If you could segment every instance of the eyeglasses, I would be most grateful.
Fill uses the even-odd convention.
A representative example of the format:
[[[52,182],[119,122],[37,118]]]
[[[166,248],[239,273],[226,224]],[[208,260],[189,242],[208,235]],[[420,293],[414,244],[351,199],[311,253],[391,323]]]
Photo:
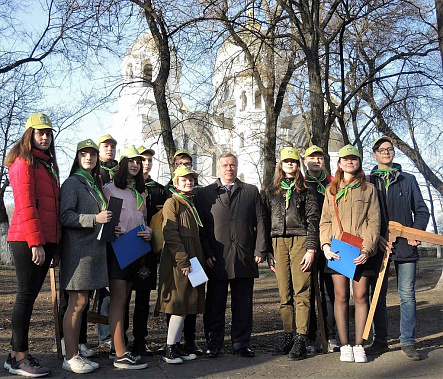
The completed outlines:
[[[393,152],[394,152],[394,148],[392,147],[388,148],[386,148],[378,149],[377,152],[381,154],[387,153],[389,154]]]

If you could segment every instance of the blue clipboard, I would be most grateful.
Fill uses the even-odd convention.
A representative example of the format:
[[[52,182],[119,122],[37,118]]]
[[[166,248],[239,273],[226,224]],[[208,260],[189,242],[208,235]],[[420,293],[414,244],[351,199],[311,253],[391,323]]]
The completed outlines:
[[[121,269],[125,268],[127,266],[139,258],[151,251],[151,244],[140,237],[137,237],[137,233],[141,230],[140,227],[137,227],[117,238],[114,242],[111,242],[113,249]]]
[[[359,248],[342,241],[333,238],[331,244],[331,251],[339,255],[341,260],[328,260],[327,263],[328,267],[349,278],[353,279],[355,274],[356,268],[356,264],[352,261],[359,256],[360,252]]]

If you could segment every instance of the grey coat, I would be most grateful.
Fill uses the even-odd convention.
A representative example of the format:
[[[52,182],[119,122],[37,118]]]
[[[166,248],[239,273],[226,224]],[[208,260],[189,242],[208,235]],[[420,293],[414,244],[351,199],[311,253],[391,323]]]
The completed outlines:
[[[265,258],[266,252],[265,209],[257,188],[253,185],[244,183],[237,179],[232,187],[230,198],[219,179],[214,183],[199,190],[196,202],[203,225],[201,236],[203,248],[206,258],[212,257],[216,258],[214,269],[208,269],[208,275],[210,279],[221,280],[230,280],[236,278],[253,278],[258,277],[258,268],[255,262],[255,256]]]
[[[100,213],[102,205],[100,200],[90,185],[83,177],[72,175],[62,184],[61,191],[60,220],[62,227],[62,237],[60,263],[60,279],[62,288],[68,290],[89,290],[102,288],[108,286],[108,272],[107,267],[106,244],[96,239],[102,225],[94,223],[95,215]]]

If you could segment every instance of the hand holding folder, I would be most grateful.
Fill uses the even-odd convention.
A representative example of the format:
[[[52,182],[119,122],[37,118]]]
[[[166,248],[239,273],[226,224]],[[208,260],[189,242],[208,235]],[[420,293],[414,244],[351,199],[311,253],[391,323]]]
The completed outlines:
[[[328,267],[353,280],[355,274],[356,264],[352,261],[360,255],[360,250],[359,248],[345,242],[333,238],[331,244],[331,251],[339,255],[340,259],[339,260],[335,259],[328,260],[327,263]]]
[[[146,241],[141,237],[136,235],[142,230],[144,230],[141,225],[129,231],[116,239],[112,244],[113,249],[120,266],[122,269],[124,268],[139,258],[148,253],[151,249],[150,243]]]

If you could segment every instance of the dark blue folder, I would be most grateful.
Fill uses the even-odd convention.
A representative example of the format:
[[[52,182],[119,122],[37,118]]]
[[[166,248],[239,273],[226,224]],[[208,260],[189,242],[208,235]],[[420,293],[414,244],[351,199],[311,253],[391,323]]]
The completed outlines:
[[[151,247],[150,243],[146,241],[142,238],[137,236],[137,233],[141,230],[140,227],[137,227],[117,238],[112,244],[113,249],[121,269],[125,268],[127,266],[139,258],[151,251]]]
[[[341,260],[332,259],[327,261],[328,267],[349,278],[353,279],[355,274],[356,264],[352,261],[359,256],[360,252],[359,248],[342,241],[333,238],[331,244],[331,251],[339,255]]]

